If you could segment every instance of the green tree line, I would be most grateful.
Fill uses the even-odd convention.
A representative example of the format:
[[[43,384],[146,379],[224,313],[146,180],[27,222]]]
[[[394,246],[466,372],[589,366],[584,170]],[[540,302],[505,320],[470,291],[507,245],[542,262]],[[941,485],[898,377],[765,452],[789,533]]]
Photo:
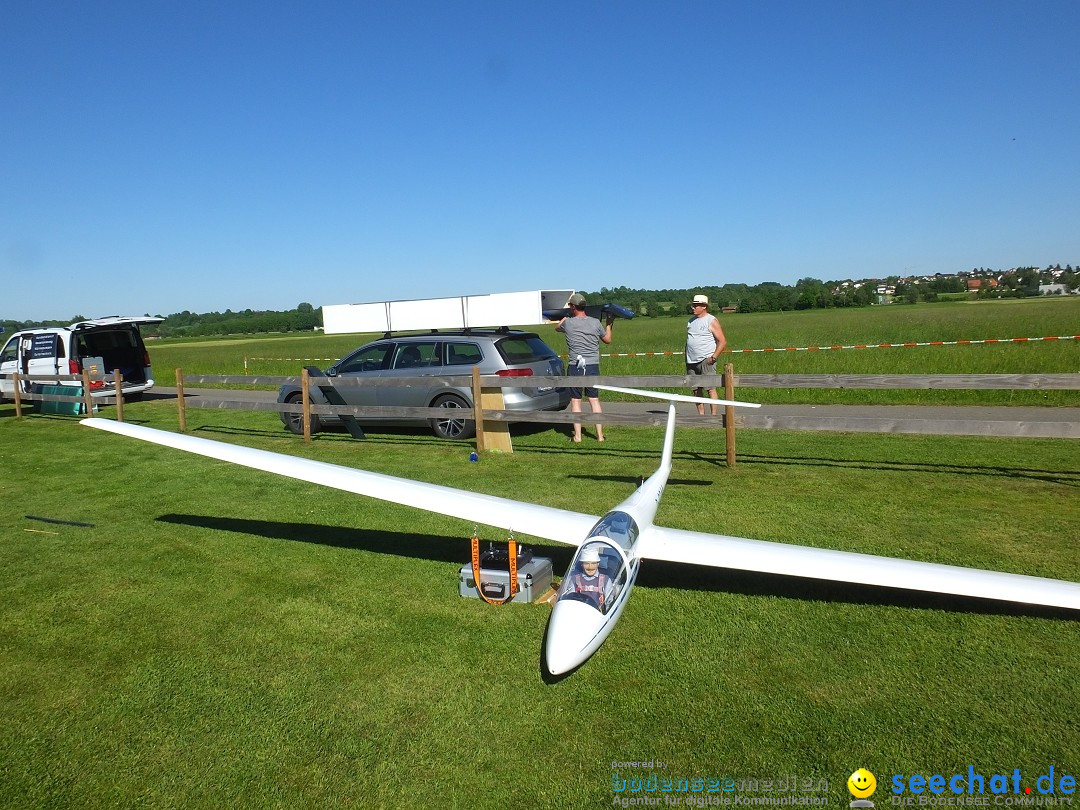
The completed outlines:
[[[965,293],[983,298],[1039,296],[1043,294],[1040,285],[1057,285],[1067,293],[1080,289],[1080,268],[1055,264],[1042,269],[1035,267],[1015,268],[1005,271],[976,268],[960,274],[925,277],[889,277],[882,279],[824,281],[809,277],[799,279],[794,286],[777,283],[705,285],[692,288],[640,289],[623,286],[584,292],[590,300],[618,303],[645,317],[686,316],[693,295],[707,294],[715,312],[725,307],[738,312],[756,312],[868,306],[879,303],[908,304],[931,302]],[[144,326],[142,330],[147,336],[172,337],[311,331],[322,327],[322,310],[304,301],[291,310],[193,313],[187,310],[163,317],[161,324]],[[64,326],[87,318],[79,316],[64,320],[38,321],[0,320],[0,324],[7,334],[34,326]],[[973,290],[968,284],[976,279],[981,283]]]

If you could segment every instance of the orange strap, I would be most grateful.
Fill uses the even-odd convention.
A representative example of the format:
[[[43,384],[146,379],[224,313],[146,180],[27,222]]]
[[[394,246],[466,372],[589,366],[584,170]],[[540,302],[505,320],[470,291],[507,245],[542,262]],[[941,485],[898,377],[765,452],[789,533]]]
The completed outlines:
[[[511,537],[508,542],[509,572],[509,595],[501,600],[496,600],[487,596],[484,592],[480,575],[481,570],[480,557],[480,542],[478,536],[474,535],[471,542],[471,558],[473,579],[480,597],[486,602],[493,605],[499,605],[504,604],[512,599],[518,591],[517,570],[517,548],[516,541]]]

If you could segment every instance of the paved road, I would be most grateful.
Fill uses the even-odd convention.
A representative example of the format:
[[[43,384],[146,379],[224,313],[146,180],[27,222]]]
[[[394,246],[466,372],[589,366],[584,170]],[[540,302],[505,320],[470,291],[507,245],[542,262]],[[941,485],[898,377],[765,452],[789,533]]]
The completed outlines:
[[[765,405],[759,409],[739,409],[738,424],[745,427],[802,430],[822,430],[844,432],[870,432],[1018,437],[1080,438],[1080,408],[998,407],[974,406],[901,406]],[[603,402],[605,412],[634,414],[667,412],[664,408],[654,403]],[[273,391],[228,390],[228,399],[256,402],[272,402],[277,398]],[[225,398],[225,391],[206,389],[184,389],[187,397]],[[175,397],[175,389],[160,387],[148,393],[147,397]],[[678,413],[688,415],[696,413],[693,404],[680,404]],[[708,423],[686,421],[685,426],[707,426]]]

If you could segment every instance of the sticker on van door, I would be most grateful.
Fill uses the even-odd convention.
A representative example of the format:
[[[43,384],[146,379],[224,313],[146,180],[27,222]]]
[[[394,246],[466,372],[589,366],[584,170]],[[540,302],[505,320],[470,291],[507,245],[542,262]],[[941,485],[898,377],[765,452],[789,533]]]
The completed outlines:
[[[56,356],[56,342],[58,335],[51,333],[41,334],[33,335],[30,353],[30,359],[41,359],[45,358],[50,359]]]

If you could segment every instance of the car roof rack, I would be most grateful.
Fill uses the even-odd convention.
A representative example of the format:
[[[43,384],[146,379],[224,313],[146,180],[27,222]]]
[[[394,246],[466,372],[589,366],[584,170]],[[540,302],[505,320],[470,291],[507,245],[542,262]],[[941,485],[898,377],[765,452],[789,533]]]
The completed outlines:
[[[430,335],[450,336],[459,335],[507,335],[517,333],[524,335],[536,335],[536,332],[523,330],[515,330],[506,325],[497,327],[469,327],[457,328],[444,331],[435,328],[424,331],[418,331],[412,332],[408,331],[396,332],[388,330],[383,333],[381,339],[385,340],[397,337],[416,337]]]

